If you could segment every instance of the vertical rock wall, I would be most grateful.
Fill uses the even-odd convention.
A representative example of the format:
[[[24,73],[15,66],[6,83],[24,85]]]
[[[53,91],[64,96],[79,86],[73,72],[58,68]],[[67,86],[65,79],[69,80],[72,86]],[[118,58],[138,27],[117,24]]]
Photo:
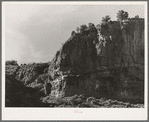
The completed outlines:
[[[122,23],[121,25],[117,22],[113,22],[109,24],[109,31],[110,39],[108,40],[104,40],[104,42],[102,38],[99,39],[99,42],[96,49],[100,48],[100,52],[98,58],[99,60],[98,65],[99,69],[103,66],[107,67],[108,70],[112,76],[114,76],[117,85],[118,87],[117,91],[117,96],[118,94],[123,97],[133,97],[142,98],[143,100],[144,92],[144,20],[142,19],[134,19]]]

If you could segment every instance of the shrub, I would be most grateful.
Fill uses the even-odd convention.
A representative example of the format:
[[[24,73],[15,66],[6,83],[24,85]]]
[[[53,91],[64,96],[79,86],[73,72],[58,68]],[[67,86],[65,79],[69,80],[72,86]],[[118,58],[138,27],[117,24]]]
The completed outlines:
[[[137,15],[134,17],[138,19],[139,17],[139,15]]]
[[[109,15],[106,16],[102,18],[102,23],[108,23],[110,20],[111,19]]]
[[[86,31],[88,27],[85,25],[81,25],[80,28],[80,32],[82,35],[85,31],[85,29]]]
[[[126,12],[122,10],[120,10],[117,14],[117,20],[121,22],[122,21],[128,19],[128,14],[129,16],[128,12]]]
[[[10,61],[6,61],[6,65],[18,65],[17,62],[18,61],[12,60]]]
[[[76,32],[74,31],[72,31],[71,34],[72,35],[76,34]]]
[[[80,28],[78,26],[76,30],[77,32],[78,34],[80,32]]]
[[[90,23],[89,22],[88,27],[90,31],[94,31],[95,32],[96,31],[97,33],[97,30],[94,24],[93,23]]]

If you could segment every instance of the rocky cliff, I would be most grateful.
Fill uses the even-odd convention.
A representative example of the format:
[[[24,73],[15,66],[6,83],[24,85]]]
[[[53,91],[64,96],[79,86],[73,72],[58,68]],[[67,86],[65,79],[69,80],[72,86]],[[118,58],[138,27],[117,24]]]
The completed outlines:
[[[108,70],[111,76],[113,76],[120,91],[117,93],[124,97],[133,96],[131,97],[137,96],[137,98],[139,98],[143,99],[144,93],[144,42],[144,20],[142,19],[132,19],[122,23],[121,25],[117,22],[110,22],[109,25],[109,30],[105,30],[107,31],[106,36],[107,39],[103,38],[99,36],[99,42],[98,46],[97,46],[100,51],[100,53],[98,57],[99,61],[98,64],[100,66],[105,66]],[[105,44],[101,43],[101,40],[104,40]]]
[[[96,69],[96,63],[97,53],[96,49],[95,44],[98,40],[97,35],[97,30],[86,30],[86,33],[74,33],[63,45],[59,51],[58,50],[54,58],[51,63],[50,68],[49,66],[49,71],[53,71],[58,70],[68,74],[69,73],[76,73],[76,74],[88,72]]]
[[[49,75],[53,78],[53,83],[55,88],[54,95],[61,95],[64,91],[66,96],[71,95],[78,93],[78,94],[82,93],[99,97],[104,96],[109,96],[125,98],[130,99],[139,99],[143,101],[144,97],[144,19],[131,19],[120,23],[116,21],[111,21],[107,23],[106,28],[102,27],[94,29],[89,28],[84,31],[84,33],[73,33],[70,38],[66,41],[59,51],[56,54],[49,67],[49,72],[48,70]],[[60,89],[58,84],[62,84],[63,88]]]
[[[45,95],[43,94],[44,90],[44,83],[50,80],[52,87],[51,96],[56,97],[56,102],[58,98],[68,97],[77,94],[83,94],[87,97],[93,96],[99,98],[103,97],[111,98],[119,100],[128,101],[135,101],[135,103],[141,102],[142,104],[144,101],[144,19],[138,19],[130,19],[121,23],[117,21],[110,21],[105,24],[95,27],[91,22],[87,28],[84,24],[78,33],[73,31],[70,37],[63,45],[50,63],[50,65],[47,63],[36,63],[25,65],[19,66],[16,61],[11,61],[6,62],[6,100],[7,106],[17,106],[16,102],[14,98],[20,97],[23,101],[25,99],[20,96],[23,95],[29,101],[25,102],[21,101],[17,104],[19,106],[46,106],[41,103],[40,98],[45,97],[41,99],[44,101],[54,101],[55,98],[46,99]],[[38,102],[36,105],[32,104],[34,100]],[[16,88],[17,89],[13,91],[12,88]],[[80,97],[76,99],[85,99]],[[21,82],[26,86],[22,86]],[[33,97],[33,100],[29,100],[29,99]],[[81,102],[82,105],[86,104]],[[31,89],[27,87],[32,87]],[[17,95],[17,91],[19,92]],[[88,105],[88,99],[87,102]]]

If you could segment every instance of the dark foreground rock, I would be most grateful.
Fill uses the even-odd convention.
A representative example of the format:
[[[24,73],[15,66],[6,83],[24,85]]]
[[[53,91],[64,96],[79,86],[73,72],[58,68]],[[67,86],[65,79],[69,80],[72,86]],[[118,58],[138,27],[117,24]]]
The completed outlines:
[[[45,107],[49,105],[46,104],[41,102],[40,97],[44,95],[43,92],[41,92],[35,89],[24,86],[25,85],[20,82],[16,80],[11,77],[11,78],[7,76],[6,77],[6,87],[5,102],[5,106],[8,107]]]

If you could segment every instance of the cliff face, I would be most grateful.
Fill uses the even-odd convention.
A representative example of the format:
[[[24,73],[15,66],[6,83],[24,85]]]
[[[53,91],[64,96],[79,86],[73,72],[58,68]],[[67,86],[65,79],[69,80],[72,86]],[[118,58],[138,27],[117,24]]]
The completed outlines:
[[[73,34],[70,38],[62,47],[57,53],[50,65],[49,69],[49,73],[54,80],[57,84],[61,84],[65,88],[59,89],[58,85],[56,85],[54,94],[61,94],[61,92],[65,91],[65,96],[70,95],[78,93],[82,93],[95,96],[103,96],[107,95],[107,96],[111,95],[118,96],[123,98],[142,99],[143,101],[144,95],[144,72],[143,74],[144,68],[144,20],[140,19],[135,20],[129,20],[120,24],[120,23],[115,21],[108,23],[108,29],[100,28],[100,30],[93,31],[89,30],[83,34],[77,33],[79,34]],[[65,80],[61,80],[63,75],[64,79]]]
[[[117,22],[113,22],[109,24],[109,31],[107,35],[105,36],[110,37],[106,40],[99,36],[99,40],[98,47],[100,51],[98,58],[98,67],[103,66],[107,67],[108,70],[111,76],[114,76],[114,78],[118,87],[118,91],[117,95],[119,94],[120,96],[125,97],[135,97],[143,99],[144,93],[144,20],[142,19],[139,19],[135,20],[130,20],[123,23],[121,25]],[[107,42],[103,45],[103,40]]]
[[[83,34],[77,33],[79,34],[74,34],[66,41],[62,47],[57,53],[52,62],[49,68],[49,71],[56,70],[58,70],[67,73],[77,73],[77,74],[89,71],[96,69],[96,60],[97,54],[96,50],[95,45],[94,43],[98,41],[97,34],[96,30],[95,32],[90,31],[88,34]]]
[[[144,20],[140,19],[136,20],[130,20],[123,23],[120,25],[117,21],[109,23],[109,29],[105,31],[109,31],[106,34],[106,38],[103,38],[103,36],[99,34],[99,42],[97,45],[99,58],[100,58],[103,60],[97,64],[103,66],[107,66],[108,68],[123,67],[134,66],[134,64],[140,64],[144,65]],[[107,61],[104,61],[105,60]]]

